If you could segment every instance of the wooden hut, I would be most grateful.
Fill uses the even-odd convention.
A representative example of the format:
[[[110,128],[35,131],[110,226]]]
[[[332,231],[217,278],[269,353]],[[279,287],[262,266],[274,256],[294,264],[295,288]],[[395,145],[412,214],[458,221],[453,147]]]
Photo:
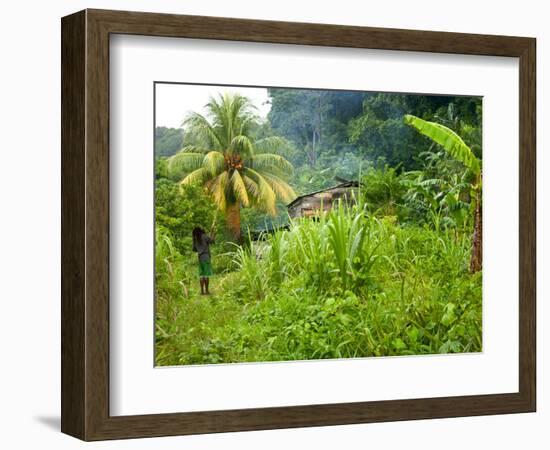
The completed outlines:
[[[357,181],[348,181],[344,180],[339,184],[335,186],[300,196],[287,205],[288,211],[291,218],[306,217],[313,217],[317,216],[320,210],[330,211],[332,207],[340,198],[342,202],[349,203],[354,202],[357,197],[359,184]]]

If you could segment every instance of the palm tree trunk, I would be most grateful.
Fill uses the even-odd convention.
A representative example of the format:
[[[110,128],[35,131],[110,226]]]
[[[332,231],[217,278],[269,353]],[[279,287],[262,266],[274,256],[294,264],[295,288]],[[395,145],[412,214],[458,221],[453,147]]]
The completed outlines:
[[[482,211],[481,200],[479,192],[476,195],[476,206],[474,216],[474,228],[472,242],[472,250],[470,264],[470,272],[473,273],[480,271],[482,268]]]
[[[240,205],[237,201],[235,203],[228,205],[226,211],[226,217],[229,231],[232,238],[238,243],[242,242],[241,230]]]

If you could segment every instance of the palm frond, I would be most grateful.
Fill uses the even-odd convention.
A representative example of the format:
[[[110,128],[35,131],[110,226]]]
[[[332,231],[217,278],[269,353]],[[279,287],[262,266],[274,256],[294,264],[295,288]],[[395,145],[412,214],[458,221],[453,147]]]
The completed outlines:
[[[232,140],[229,146],[230,154],[238,154],[244,157],[250,157],[253,153],[253,145],[251,140],[248,136],[242,135],[236,135]]]
[[[217,97],[211,96],[205,107],[208,111],[208,115],[214,127],[220,128],[222,130],[224,129],[227,123],[225,117],[226,116],[224,106],[224,96],[220,93]],[[224,138],[227,142],[225,133]]]
[[[222,136],[218,132],[215,127],[207,118],[200,114],[192,111],[185,119],[182,124],[193,138],[198,141],[202,141],[206,143],[211,147],[218,149],[222,149],[226,146]]]
[[[261,193],[258,184],[253,180],[249,177],[243,174],[241,174],[241,175],[246,186],[249,197],[250,202],[256,204],[260,198]]]
[[[252,156],[248,162],[251,168],[256,171],[280,174],[281,175],[290,175],[293,171],[293,165],[282,156],[270,153],[260,153]]]
[[[211,174],[206,168],[202,167],[195,170],[188,174],[181,182],[181,184],[203,184],[211,178]]]
[[[225,166],[225,161],[224,156],[221,152],[215,151],[211,151],[205,155],[202,162],[202,166],[208,170],[209,170],[213,177],[219,174],[224,170]]]
[[[238,170],[234,170],[231,176],[230,180],[230,184],[232,192],[237,200],[244,206],[248,206],[250,202],[249,201],[246,185]]]
[[[194,151],[190,151],[196,149],[193,147],[186,147],[179,152],[169,158],[168,159],[168,168],[170,172],[175,174],[186,173],[197,169],[201,167],[204,158],[204,154]]]
[[[266,180],[269,184],[276,195],[278,199],[279,199],[286,203],[289,203],[296,198],[296,194],[292,187],[287,183],[285,181],[274,175],[266,173],[260,173]]]
[[[277,154],[286,148],[290,147],[290,143],[284,138],[277,136],[270,136],[257,140],[255,143],[255,151],[259,153],[273,153]]]
[[[239,125],[239,128],[236,130],[237,134],[244,135],[249,135],[252,128],[255,123],[257,123],[258,118],[255,114],[251,113],[250,113],[243,117]],[[255,110],[255,106],[251,106],[254,108]]]
[[[200,153],[204,155],[210,151],[207,147],[199,145],[193,144],[189,144],[191,145],[187,145],[181,149],[178,153],[180,152],[187,153]]]
[[[276,215],[276,195],[273,189],[264,177],[259,173],[249,168],[244,169],[244,174],[248,177],[252,179],[258,186],[259,193],[257,197],[257,201],[256,203],[259,208],[263,209],[270,214],[274,216]]]
[[[247,97],[237,94],[232,94],[227,92],[216,97],[211,97],[206,106],[210,114],[213,126],[222,131],[226,146],[228,146],[235,136],[242,134],[244,135],[248,134],[250,124],[256,116],[252,111],[256,108]]]
[[[465,144],[461,137],[452,130],[438,123],[426,121],[413,115],[405,115],[404,119],[406,124],[411,126],[424,135],[443,147],[451,156],[464,164],[468,168],[473,171],[476,175],[480,173],[480,162],[469,147]]]
[[[226,193],[228,188],[229,180],[229,174],[226,170],[216,177],[209,181],[206,186],[210,192],[216,204],[220,210],[225,211],[227,204],[227,197]]]

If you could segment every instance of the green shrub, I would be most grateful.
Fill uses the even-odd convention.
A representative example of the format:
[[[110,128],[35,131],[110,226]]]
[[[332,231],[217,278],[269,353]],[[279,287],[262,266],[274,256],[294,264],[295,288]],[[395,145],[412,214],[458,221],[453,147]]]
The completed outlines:
[[[192,248],[192,231],[194,227],[199,226],[209,231],[216,217],[218,228],[223,232],[224,228],[223,215],[216,212],[217,208],[200,187],[192,185],[182,185],[165,178],[156,181],[155,194],[155,225],[168,229],[172,233],[173,243],[181,254],[190,253]],[[223,233],[219,238],[223,239]]]

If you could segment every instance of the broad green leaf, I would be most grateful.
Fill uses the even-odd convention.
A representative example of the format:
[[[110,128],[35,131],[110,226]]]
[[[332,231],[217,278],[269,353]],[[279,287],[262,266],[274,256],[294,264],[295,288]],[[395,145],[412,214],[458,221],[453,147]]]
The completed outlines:
[[[424,135],[443,147],[451,156],[464,164],[468,168],[477,175],[479,174],[481,169],[479,161],[470,148],[465,143],[460,136],[450,129],[438,123],[426,121],[418,117],[407,114],[404,118],[406,124],[411,126]]]

